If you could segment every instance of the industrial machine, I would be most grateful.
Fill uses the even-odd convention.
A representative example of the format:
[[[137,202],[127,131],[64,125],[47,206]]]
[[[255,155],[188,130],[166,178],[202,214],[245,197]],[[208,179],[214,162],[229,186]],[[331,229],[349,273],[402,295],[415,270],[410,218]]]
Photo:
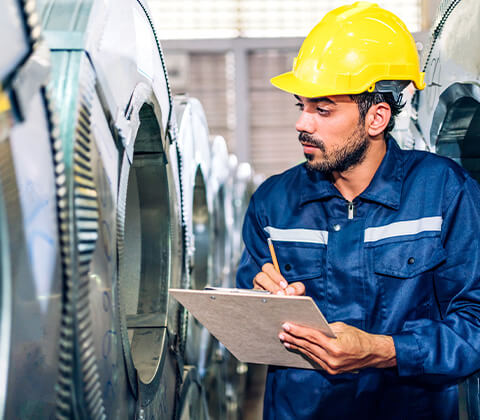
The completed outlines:
[[[223,139],[210,141],[207,122],[200,102],[193,98],[172,98],[162,50],[146,5],[142,0],[93,1],[37,0],[1,0],[0,34],[3,40],[0,55],[0,171],[1,333],[0,343],[2,368],[0,418],[128,419],[193,418],[235,418],[239,413],[231,378],[245,373],[217,342],[168,295],[168,287],[201,288],[214,281],[232,285],[232,251],[235,223],[230,201],[225,201],[240,184],[249,184],[250,178],[236,179]],[[224,160],[223,167],[212,167],[212,154]]]
[[[475,0],[442,0],[431,31],[430,40],[423,50],[422,65],[426,75],[426,89],[416,93],[411,102],[411,118],[406,142],[404,147],[430,151],[451,158],[468,170],[475,179],[480,182],[480,56],[476,44],[480,36],[478,24],[480,17],[480,3]],[[461,419],[480,419],[480,375],[475,375],[460,384],[460,404],[459,411]]]

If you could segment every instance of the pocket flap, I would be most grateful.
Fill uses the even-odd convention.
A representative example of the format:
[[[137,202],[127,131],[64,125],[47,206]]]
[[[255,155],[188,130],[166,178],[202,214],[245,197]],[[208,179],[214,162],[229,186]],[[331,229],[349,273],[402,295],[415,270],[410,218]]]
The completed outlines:
[[[409,278],[432,269],[436,267],[446,259],[446,253],[439,238],[423,238],[418,240],[392,243],[379,246],[374,249],[374,265],[376,273],[401,278]]]
[[[274,241],[274,245],[281,273],[288,282],[298,281],[317,277],[321,276],[326,247],[322,245],[314,246],[310,244],[306,245],[300,245],[296,243],[291,243]]]

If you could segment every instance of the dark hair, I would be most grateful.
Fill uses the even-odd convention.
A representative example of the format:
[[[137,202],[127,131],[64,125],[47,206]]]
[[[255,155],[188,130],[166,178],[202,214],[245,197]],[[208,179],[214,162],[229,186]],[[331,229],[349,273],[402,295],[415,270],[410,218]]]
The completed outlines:
[[[401,95],[396,102],[392,93],[366,92],[362,92],[364,93],[350,95],[352,100],[357,103],[360,115],[360,121],[364,122],[367,113],[371,106],[384,102],[390,106],[391,110],[391,117],[389,122],[384,131],[385,138],[395,126],[395,118],[402,110],[405,105],[405,101],[403,104]]]

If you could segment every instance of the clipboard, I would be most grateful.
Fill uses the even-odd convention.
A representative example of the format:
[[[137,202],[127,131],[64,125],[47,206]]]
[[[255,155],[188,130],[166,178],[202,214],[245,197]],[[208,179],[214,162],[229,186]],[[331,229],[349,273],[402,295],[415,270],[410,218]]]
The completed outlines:
[[[239,360],[243,362],[309,369],[322,369],[319,365],[297,351],[287,349],[277,337],[282,328],[282,324],[287,321],[301,325],[316,328],[331,337],[335,337],[326,320],[312,298],[304,296],[283,296],[247,289],[229,289],[216,288],[209,290],[199,290],[169,289],[170,294],[184,306],[189,312]]]

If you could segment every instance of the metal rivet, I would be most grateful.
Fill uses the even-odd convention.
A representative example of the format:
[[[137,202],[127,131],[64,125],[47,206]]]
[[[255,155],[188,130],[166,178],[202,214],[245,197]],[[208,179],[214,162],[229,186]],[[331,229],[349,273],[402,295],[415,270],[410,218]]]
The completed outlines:
[[[415,260],[413,257],[410,257],[408,260],[408,264],[414,264]]]
[[[285,267],[285,271],[290,271],[292,267],[291,266],[291,265],[287,263],[286,265],[285,263],[284,269]]]
[[[214,296],[210,296],[211,299],[214,300],[217,298]]]
[[[262,299],[262,303],[267,303],[267,299],[263,298]]]
[[[333,227],[334,231],[338,231],[337,232],[341,229],[341,226],[338,224],[337,224],[333,225]]]

